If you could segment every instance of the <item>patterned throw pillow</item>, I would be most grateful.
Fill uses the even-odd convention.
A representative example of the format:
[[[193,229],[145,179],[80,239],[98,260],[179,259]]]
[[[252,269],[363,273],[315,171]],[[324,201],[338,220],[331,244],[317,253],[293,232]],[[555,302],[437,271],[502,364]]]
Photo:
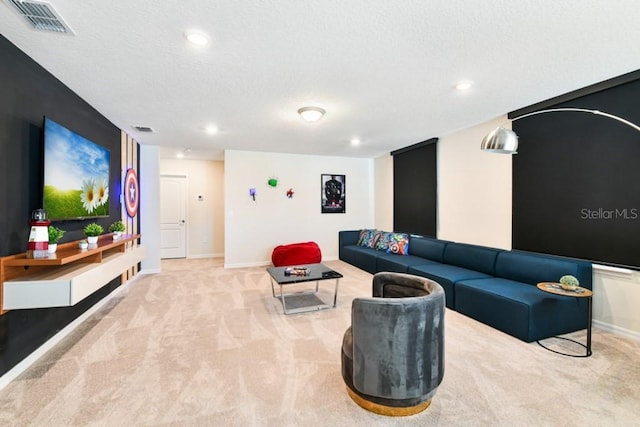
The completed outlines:
[[[374,235],[376,231],[375,229],[364,229],[360,231],[359,239],[357,245],[360,246],[369,247],[369,248],[373,247],[373,243]]]
[[[379,231],[374,237],[374,244],[373,248],[377,250],[384,251],[388,251],[389,245],[391,241],[391,237],[393,233],[389,232],[385,232]]]
[[[387,252],[402,255],[408,255],[409,251],[409,238],[408,234],[400,233],[391,233],[390,240],[388,247]]]

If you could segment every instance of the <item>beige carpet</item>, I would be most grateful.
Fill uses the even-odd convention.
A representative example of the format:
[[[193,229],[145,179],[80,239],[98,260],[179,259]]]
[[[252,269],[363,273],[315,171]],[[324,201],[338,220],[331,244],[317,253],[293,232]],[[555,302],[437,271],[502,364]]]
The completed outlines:
[[[398,425],[447,426],[640,426],[640,343],[594,329],[592,358],[561,357],[533,343],[527,344],[450,310],[446,314],[446,367],[444,379],[430,407],[421,414],[400,419],[374,415],[355,405],[346,394],[340,372],[340,347],[343,333],[350,323],[350,301],[356,296],[369,296],[371,275],[339,261],[326,263],[345,275],[340,284],[337,309],[284,317],[279,301],[272,297],[268,276],[264,268],[223,270],[221,260],[163,260],[161,275],[145,276],[131,284],[22,375],[0,391],[0,425],[9,426],[393,426]],[[332,297],[331,281],[321,284],[322,297]],[[572,336],[584,341],[585,331]]]

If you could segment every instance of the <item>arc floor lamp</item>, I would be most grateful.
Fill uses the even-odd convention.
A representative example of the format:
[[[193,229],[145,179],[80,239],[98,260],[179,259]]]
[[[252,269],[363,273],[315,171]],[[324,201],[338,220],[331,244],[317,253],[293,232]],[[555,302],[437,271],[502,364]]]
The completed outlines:
[[[481,150],[484,151],[503,154],[517,154],[518,142],[518,136],[514,131],[505,128],[501,125],[486,135],[483,139],[481,145]],[[597,110],[578,108],[556,108],[552,109],[541,110],[518,116],[510,121],[513,122],[528,117],[540,114],[559,112],[579,112],[593,114],[610,118],[625,124],[635,129],[640,132],[640,126],[637,125],[625,119],[615,115]]]

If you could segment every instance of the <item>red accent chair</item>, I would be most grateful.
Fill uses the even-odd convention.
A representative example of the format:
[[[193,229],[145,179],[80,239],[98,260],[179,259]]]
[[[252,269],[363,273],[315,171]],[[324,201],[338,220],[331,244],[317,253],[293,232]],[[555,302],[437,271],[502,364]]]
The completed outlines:
[[[320,263],[322,258],[321,251],[318,245],[314,242],[305,242],[301,243],[296,243],[276,246],[272,253],[272,262],[274,266],[286,266],[306,264]]]

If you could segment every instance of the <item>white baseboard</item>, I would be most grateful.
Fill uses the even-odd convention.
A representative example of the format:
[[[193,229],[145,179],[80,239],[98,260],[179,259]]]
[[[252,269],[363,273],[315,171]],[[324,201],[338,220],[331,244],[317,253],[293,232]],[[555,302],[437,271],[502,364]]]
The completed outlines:
[[[161,269],[159,268],[155,268],[157,269],[143,269],[138,272],[138,274],[146,275],[155,274],[159,274],[161,273]]]
[[[190,254],[187,256],[187,259],[194,259],[213,258],[220,258],[224,257],[224,254],[216,253],[212,254],[198,254],[194,255]]]
[[[268,266],[272,266],[271,261],[261,261],[263,262],[258,262],[238,263],[230,264],[226,263],[224,264],[224,268],[242,268],[255,267]]]
[[[125,287],[130,285],[140,277],[140,274],[135,276],[125,283],[119,286],[106,296],[62,329],[3,375],[0,378],[0,391],[14,380],[34,363],[68,335],[88,318],[121,292]]]
[[[225,263],[223,268],[244,268],[253,267],[272,266],[272,262],[270,260],[268,261],[246,262],[242,263],[231,263],[233,264]],[[326,261],[337,261],[340,259],[336,256],[324,257],[324,255],[321,262]]]
[[[612,333],[618,335],[638,341],[640,341],[640,332],[631,330],[599,321],[597,320],[593,320],[593,325],[599,328]]]

